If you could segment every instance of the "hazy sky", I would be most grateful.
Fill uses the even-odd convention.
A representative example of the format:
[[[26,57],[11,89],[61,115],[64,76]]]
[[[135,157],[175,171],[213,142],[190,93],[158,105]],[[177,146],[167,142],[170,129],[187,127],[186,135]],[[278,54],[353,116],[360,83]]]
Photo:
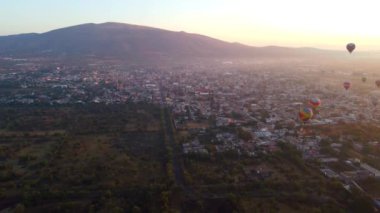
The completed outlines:
[[[0,0],[0,35],[5,35],[30,32],[43,32],[57,28],[91,22],[98,23],[111,21],[145,25],[173,30],[197,33],[207,35],[228,41],[234,41],[256,46],[274,45],[291,46],[305,46],[336,49],[342,49],[347,42],[356,42],[358,50],[380,50],[380,0],[374,0],[269,0],[63,0]]]

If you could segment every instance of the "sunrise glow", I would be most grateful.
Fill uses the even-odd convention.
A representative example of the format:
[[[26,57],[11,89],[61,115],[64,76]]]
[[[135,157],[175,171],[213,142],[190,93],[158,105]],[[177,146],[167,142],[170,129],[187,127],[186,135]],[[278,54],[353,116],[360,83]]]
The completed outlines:
[[[178,31],[183,31],[211,36],[223,40],[243,43],[256,46],[276,45],[298,47],[313,47],[333,49],[340,49],[348,42],[356,42],[361,50],[380,50],[380,29],[378,22],[380,18],[380,2],[375,0],[348,1],[330,0],[311,1],[297,0],[289,0],[285,1],[273,0],[260,1],[256,0],[238,0],[182,1],[167,0],[159,1],[150,0],[142,2],[129,0],[125,1],[112,0],[108,1],[92,0],[94,1],[71,0],[60,3],[44,0],[37,0],[32,3],[19,0],[4,2],[0,10],[2,17],[0,21],[1,26],[0,35],[33,32],[44,32],[55,28],[91,22],[99,23],[110,21],[144,25]],[[49,5],[50,11],[41,10],[43,4]],[[84,13],[83,8],[87,8]]]

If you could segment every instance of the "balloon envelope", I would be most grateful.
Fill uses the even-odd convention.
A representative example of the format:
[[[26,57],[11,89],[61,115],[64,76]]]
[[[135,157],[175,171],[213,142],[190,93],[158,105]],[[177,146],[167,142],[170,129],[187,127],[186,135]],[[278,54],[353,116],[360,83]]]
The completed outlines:
[[[351,87],[351,83],[347,81],[343,83],[344,88],[347,90]]]
[[[380,80],[376,80],[376,82],[375,83],[377,87],[380,87]]]
[[[299,113],[299,117],[301,121],[305,122],[309,120],[313,117],[313,110],[311,108],[307,107],[301,107]]]
[[[346,46],[346,48],[350,54],[355,50],[356,46],[354,43],[348,43]]]
[[[315,109],[317,109],[321,104],[321,100],[319,98],[315,97],[314,97],[310,99],[309,102],[310,106],[314,108]]]

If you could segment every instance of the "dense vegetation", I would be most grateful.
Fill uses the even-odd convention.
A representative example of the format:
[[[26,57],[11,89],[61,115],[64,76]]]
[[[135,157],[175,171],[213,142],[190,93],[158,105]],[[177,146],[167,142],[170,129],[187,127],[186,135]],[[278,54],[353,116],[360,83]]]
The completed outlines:
[[[343,209],[364,209],[368,207],[368,199],[360,195],[356,196],[344,190],[338,182],[330,180],[321,175],[316,162],[305,162],[295,148],[285,143],[279,144],[280,149],[276,152],[258,155],[254,157],[239,155],[235,153],[219,153],[213,152],[209,155],[182,155],[181,144],[185,138],[181,138],[174,128],[169,111],[149,104],[128,104],[112,105],[95,104],[89,105],[45,106],[0,106],[0,209],[8,208],[20,212],[155,212],[251,212],[255,211],[260,212],[339,212]],[[242,139],[249,140],[247,133],[238,127],[237,132]],[[207,142],[210,138],[207,134],[200,138],[201,142]],[[373,188],[378,183],[374,180],[365,184]]]
[[[87,209],[100,210],[141,210],[148,211],[159,210],[163,205],[160,198],[166,187],[166,172],[165,168],[166,154],[160,122],[160,111],[154,106],[142,104],[138,105],[100,105],[55,107],[51,106],[41,107],[22,106],[9,108],[4,106],[0,110],[0,201],[1,207],[12,206],[15,202],[29,210],[36,211],[83,210]]]

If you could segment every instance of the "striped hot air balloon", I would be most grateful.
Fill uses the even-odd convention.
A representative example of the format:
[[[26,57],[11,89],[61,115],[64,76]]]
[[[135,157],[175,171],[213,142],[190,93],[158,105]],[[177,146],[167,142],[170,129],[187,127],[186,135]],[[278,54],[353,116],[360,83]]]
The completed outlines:
[[[351,87],[351,83],[347,81],[343,83],[343,87],[347,90]]]
[[[307,107],[301,107],[299,113],[299,117],[302,122],[305,122],[309,120],[313,117],[313,110],[311,108]]]
[[[309,100],[309,104],[313,109],[317,109],[319,108],[321,104],[321,100],[319,98],[315,97],[314,97]]]

